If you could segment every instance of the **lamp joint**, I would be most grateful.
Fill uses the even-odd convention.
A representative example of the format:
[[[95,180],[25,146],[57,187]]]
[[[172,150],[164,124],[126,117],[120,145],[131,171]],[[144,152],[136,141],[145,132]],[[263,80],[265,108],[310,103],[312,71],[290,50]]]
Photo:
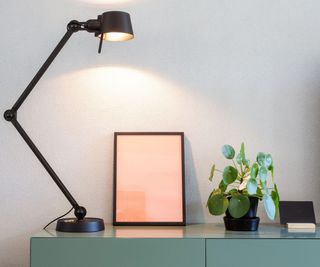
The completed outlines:
[[[85,31],[89,32],[96,33],[100,32],[101,27],[101,23],[99,19],[91,19],[85,22],[80,22],[76,20],[73,20],[68,23],[67,28],[70,31],[76,32],[79,31]]]
[[[71,31],[76,32],[82,30],[84,30],[83,25],[83,23],[76,20],[73,20],[69,22],[67,26],[68,31]]]
[[[87,212],[85,208],[86,207],[78,206],[77,206],[73,209],[75,209],[74,212],[75,215],[78,220],[83,220],[85,217]]]
[[[10,109],[8,111],[7,109],[4,113],[4,117],[6,121],[11,121],[17,118],[17,111]]]

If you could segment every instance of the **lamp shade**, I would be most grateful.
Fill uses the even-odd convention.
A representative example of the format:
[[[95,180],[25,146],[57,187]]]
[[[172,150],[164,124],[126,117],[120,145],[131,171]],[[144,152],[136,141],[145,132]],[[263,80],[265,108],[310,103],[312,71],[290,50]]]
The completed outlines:
[[[101,34],[103,34],[103,40],[110,41],[126,41],[134,38],[134,36],[131,21],[130,16],[128,13],[121,11],[109,11],[102,14],[99,19],[101,20]]]

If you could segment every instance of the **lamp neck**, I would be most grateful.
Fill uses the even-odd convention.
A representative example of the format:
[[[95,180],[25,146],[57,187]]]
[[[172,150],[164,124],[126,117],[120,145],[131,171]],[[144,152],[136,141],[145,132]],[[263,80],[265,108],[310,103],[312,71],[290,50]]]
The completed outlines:
[[[101,21],[98,19],[92,19],[85,22],[80,22],[76,20],[71,20],[67,26],[68,31],[72,31],[74,32],[81,31],[85,31],[95,33],[100,33],[101,29]]]

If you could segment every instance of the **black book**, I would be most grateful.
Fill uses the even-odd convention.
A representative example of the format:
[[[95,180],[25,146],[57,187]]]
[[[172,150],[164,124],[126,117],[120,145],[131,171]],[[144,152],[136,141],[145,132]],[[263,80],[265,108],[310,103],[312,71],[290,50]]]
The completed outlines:
[[[314,211],[313,202],[311,201],[280,201],[279,210],[280,208],[280,223],[282,224],[295,223],[311,223],[316,224],[315,214]]]

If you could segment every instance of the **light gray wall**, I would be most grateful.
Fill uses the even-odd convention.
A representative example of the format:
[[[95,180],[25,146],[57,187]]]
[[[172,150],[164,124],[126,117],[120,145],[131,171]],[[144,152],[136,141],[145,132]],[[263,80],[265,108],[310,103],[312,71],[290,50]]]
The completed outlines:
[[[98,40],[85,33],[78,33],[72,38],[21,109],[19,117],[22,124],[77,199],[88,208],[90,215],[103,217],[107,222],[111,222],[112,198],[112,152],[114,131],[184,131],[187,139],[186,149],[187,222],[222,222],[222,217],[214,218],[208,215],[205,204],[211,186],[207,180],[210,164],[215,161],[220,167],[225,163],[220,154],[221,144],[228,143],[238,146],[245,140],[251,159],[260,150],[273,153],[276,170],[276,177],[282,199],[314,201],[319,220],[319,204],[320,114],[320,31],[319,1],[313,0],[223,0],[141,0],[137,1],[93,0],[57,0],[53,1],[31,0],[0,1],[1,42],[0,79],[1,96],[0,101],[1,112],[11,106],[64,33],[66,25],[71,19],[87,20],[109,9],[125,10],[131,13],[136,36],[135,40],[125,43],[105,43],[102,55],[97,54]],[[0,229],[0,266],[28,266],[29,238],[49,221],[67,210],[69,205],[12,126],[0,119],[0,208],[2,215]],[[268,221],[262,211],[263,220]]]

